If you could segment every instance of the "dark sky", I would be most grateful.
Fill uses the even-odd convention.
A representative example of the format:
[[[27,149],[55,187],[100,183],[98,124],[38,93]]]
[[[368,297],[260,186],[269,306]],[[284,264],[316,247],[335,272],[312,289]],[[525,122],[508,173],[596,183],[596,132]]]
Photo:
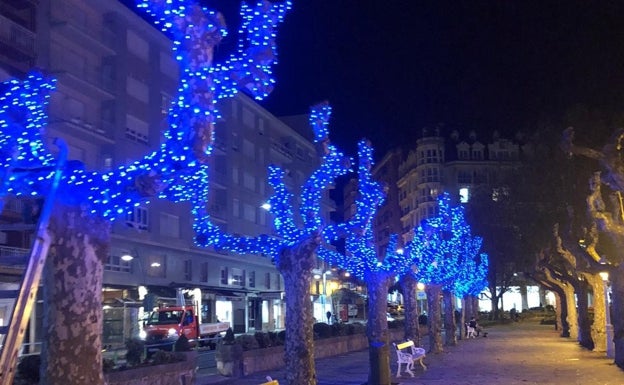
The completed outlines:
[[[563,113],[577,104],[592,105],[609,109],[622,108],[624,84],[624,1],[580,0],[551,1],[503,0],[294,0],[293,9],[281,27],[278,39],[279,63],[275,68],[277,83],[275,90],[262,105],[277,116],[307,113],[310,105],[325,99],[334,107],[330,135],[338,145],[351,152],[360,137],[371,138],[378,155],[391,146],[413,141],[420,135],[422,127],[442,122],[451,127],[489,131],[496,129],[507,135],[534,125],[540,117]],[[238,25],[236,0],[207,0],[207,4],[224,12],[233,41]]]

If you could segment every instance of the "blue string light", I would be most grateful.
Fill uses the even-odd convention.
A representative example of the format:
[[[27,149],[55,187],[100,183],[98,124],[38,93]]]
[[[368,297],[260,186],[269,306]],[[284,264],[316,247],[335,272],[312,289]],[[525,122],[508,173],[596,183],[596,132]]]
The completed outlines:
[[[223,231],[205,215],[202,220],[195,221],[196,240],[199,246],[213,245],[217,249],[230,251],[239,254],[262,254],[270,256],[278,265],[280,261],[280,252],[283,248],[292,247],[307,238],[320,233],[327,225],[322,220],[319,210],[321,205],[322,193],[334,182],[336,178],[350,171],[351,160],[329,142],[328,124],[331,113],[331,109],[327,101],[311,107],[309,123],[314,133],[315,141],[320,148],[321,161],[319,166],[308,178],[301,187],[301,200],[299,214],[300,221],[297,220],[293,207],[295,207],[294,195],[287,187],[284,182],[284,171],[276,165],[269,166],[268,173],[268,181],[273,190],[273,194],[268,200],[268,209],[273,218],[273,223],[276,236],[263,235],[256,237],[235,236]]]
[[[59,199],[83,205],[91,214],[112,220],[129,212],[140,203],[149,203],[150,197],[166,198],[175,202],[191,201],[196,222],[205,218],[209,171],[206,162],[211,153],[214,139],[214,122],[220,117],[215,105],[219,99],[235,95],[239,89],[246,88],[256,100],[265,97],[271,90],[275,82],[270,66],[276,62],[276,28],[291,7],[291,1],[276,3],[257,1],[255,6],[241,5],[242,25],[238,51],[221,64],[213,65],[212,60],[213,47],[226,36],[225,25],[220,14],[187,0],[139,0],[137,6],[153,17],[155,23],[172,38],[174,55],[180,65],[180,81],[176,96],[168,112],[168,129],[165,134],[165,140],[156,151],[131,164],[109,172],[86,171],[79,163],[65,172],[58,195]],[[53,157],[44,146],[42,132],[47,122],[45,108],[50,93],[54,88],[55,80],[47,79],[37,73],[32,73],[23,81],[12,80],[1,85],[2,95],[0,102],[0,167],[4,190],[0,194],[30,195],[35,196],[45,195],[51,172],[44,170],[23,174],[11,173],[11,169],[16,167],[39,168],[53,163]]]

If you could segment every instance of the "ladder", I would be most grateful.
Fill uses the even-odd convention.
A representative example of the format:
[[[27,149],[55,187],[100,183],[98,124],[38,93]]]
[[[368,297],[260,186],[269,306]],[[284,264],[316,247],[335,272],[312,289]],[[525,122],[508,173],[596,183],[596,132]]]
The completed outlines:
[[[35,301],[40,280],[50,244],[50,240],[47,231],[49,221],[54,204],[55,198],[67,159],[67,146],[62,139],[56,138],[54,143],[60,149],[55,167],[46,167],[26,169],[12,169],[10,173],[20,173],[39,172],[48,170],[53,172],[50,188],[46,196],[41,211],[34,240],[18,290],[0,290],[0,299],[15,299],[14,305],[7,325],[0,327],[0,336],[4,336],[3,342],[0,353],[0,385],[12,385],[20,349],[22,344],[28,323]],[[8,179],[8,174],[3,177]]]

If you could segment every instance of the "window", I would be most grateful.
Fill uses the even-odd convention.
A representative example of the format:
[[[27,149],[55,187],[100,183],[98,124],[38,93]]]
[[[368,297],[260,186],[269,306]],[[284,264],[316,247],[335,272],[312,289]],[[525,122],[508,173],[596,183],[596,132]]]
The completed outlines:
[[[256,284],[255,283],[255,271],[253,271],[249,273],[249,287],[251,288],[255,288]]]
[[[244,287],[245,283],[245,274],[244,270],[236,268],[232,268],[231,271],[231,285]]]
[[[253,128],[255,124],[254,123],[255,118],[252,111],[249,109],[245,107],[243,107],[242,112],[242,123],[248,127]]]
[[[163,115],[167,115],[172,103],[172,97],[169,95],[163,92],[161,92],[161,112]]]
[[[221,274],[220,283],[223,285],[227,285],[229,284],[228,275],[228,269],[225,267],[221,267]]]
[[[233,217],[238,218],[240,217],[240,203],[239,199],[234,198],[232,201],[232,213]]]
[[[247,157],[253,160],[255,159],[255,148],[254,143],[246,139],[243,139],[243,154]]]
[[[178,64],[169,51],[160,51],[160,68],[161,72],[168,75],[173,78],[177,76],[179,69]]]
[[[270,273],[266,273],[265,278],[265,285],[267,290],[270,289],[271,289],[271,275]]]
[[[147,123],[131,115],[126,115],[126,131],[125,135],[127,139],[137,142],[147,144],[149,137],[149,127]]]
[[[204,283],[208,282],[208,263],[206,262],[202,262],[200,266],[200,282],[204,282]]]
[[[147,230],[149,225],[148,214],[148,210],[146,207],[136,206],[131,212],[127,214],[126,220],[126,224],[130,227],[141,230]]]
[[[185,280],[190,281],[192,281],[192,260],[190,259],[188,259],[184,261],[184,274]]]
[[[139,36],[132,30],[128,30],[127,35],[127,39],[126,37],[127,43],[128,51],[132,53],[143,60],[147,61],[149,57],[149,46],[147,42]]]
[[[243,206],[244,212],[244,219],[250,222],[256,223],[256,208],[249,204],[245,203]]]
[[[161,235],[175,238],[179,238],[180,234],[180,220],[178,216],[162,212],[160,214],[160,233]]]
[[[126,76],[126,90],[127,94],[142,102],[147,103],[149,99],[149,93],[147,84],[131,76]]]
[[[244,172],[243,177],[243,186],[247,189],[252,190],[250,191],[255,191],[255,182],[256,182],[255,178],[252,174],[248,172]]]
[[[463,203],[467,203],[469,200],[470,199],[469,188],[465,187],[464,188],[460,188],[459,192],[460,198],[460,202]]]
[[[234,184],[238,184],[239,182],[239,171],[237,167],[235,166],[233,166],[232,169],[232,181]]]
[[[109,254],[104,264],[104,271],[112,271],[130,273],[131,271],[131,261],[125,261],[121,259],[122,252],[119,251]]]

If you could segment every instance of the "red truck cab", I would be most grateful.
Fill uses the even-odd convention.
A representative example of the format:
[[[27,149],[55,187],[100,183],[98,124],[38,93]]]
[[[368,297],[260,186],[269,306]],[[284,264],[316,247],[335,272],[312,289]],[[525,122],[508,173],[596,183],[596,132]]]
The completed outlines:
[[[144,328],[142,336],[148,345],[168,345],[176,342],[183,334],[189,341],[193,345],[203,344],[205,342],[214,344],[219,337],[229,328],[229,323],[225,322],[202,324],[198,324],[198,319],[193,306],[171,306],[159,308],[153,311],[145,322]]]

